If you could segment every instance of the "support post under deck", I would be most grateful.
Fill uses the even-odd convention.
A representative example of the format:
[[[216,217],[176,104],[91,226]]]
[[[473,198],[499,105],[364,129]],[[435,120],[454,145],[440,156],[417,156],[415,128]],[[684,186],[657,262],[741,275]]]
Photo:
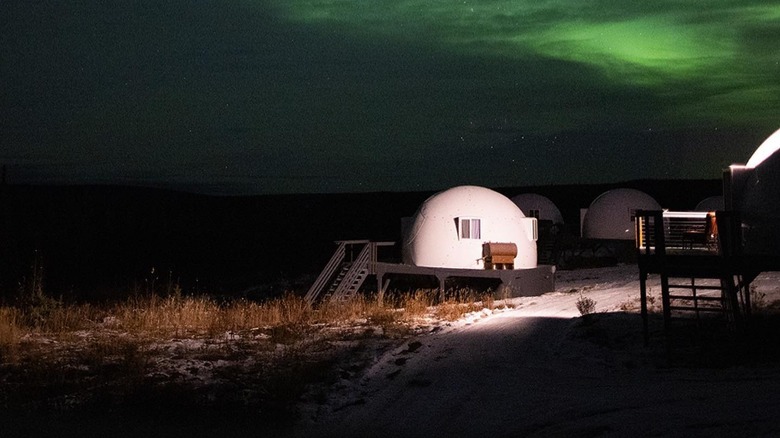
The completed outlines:
[[[646,284],[648,273],[640,269],[639,281],[640,279],[640,307],[643,326],[644,343],[647,347],[649,344],[649,323],[648,319],[647,296]]]

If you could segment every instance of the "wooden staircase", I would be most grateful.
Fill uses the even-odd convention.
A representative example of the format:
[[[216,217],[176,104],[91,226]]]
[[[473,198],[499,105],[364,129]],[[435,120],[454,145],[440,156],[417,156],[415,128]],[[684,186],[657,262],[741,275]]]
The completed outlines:
[[[313,303],[320,299],[334,301],[343,301],[348,300],[355,296],[369,275],[375,274],[374,269],[377,259],[377,246],[391,246],[393,242],[374,242],[366,240],[352,240],[350,241],[337,241],[338,247],[326,266],[312,285],[305,296],[305,300],[309,303]]]
[[[740,276],[727,276],[715,281],[711,281],[706,284],[696,283],[697,277],[674,279],[675,283],[669,282],[666,286],[668,298],[668,309],[670,318],[693,318],[698,324],[704,314],[718,314],[728,320],[733,321],[738,312],[733,312],[734,305],[741,305],[733,302],[731,297],[738,299],[749,293],[742,281]],[[682,283],[679,281],[689,281],[689,283]]]
[[[368,265],[370,258],[370,253],[371,245],[365,244],[356,259],[352,262],[344,263],[339,274],[331,284],[326,297],[332,301],[344,301],[354,297],[362,285],[369,273],[369,269]]]
[[[726,321],[739,328],[750,315],[750,283],[756,275],[747,268],[741,253],[739,218],[732,212],[703,213],[687,212],[638,211],[636,217],[636,243],[640,276],[640,295],[645,341],[649,341],[646,281],[648,274],[660,274],[664,323],[665,328],[669,328],[673,320],[694,319],[698,326],[704,313],[721,313]],[[710,237],[706,226],[710,223],[716,223],[717,227]],[[708,284],[696,283],[697,279],[709,279]],[[692,234],[696,236],[703,235],[708,238],[690,238]]]

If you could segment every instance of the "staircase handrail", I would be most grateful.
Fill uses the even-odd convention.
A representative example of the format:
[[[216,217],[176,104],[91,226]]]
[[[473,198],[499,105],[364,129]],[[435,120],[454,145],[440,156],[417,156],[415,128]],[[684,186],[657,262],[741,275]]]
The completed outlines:
[[[309,289],[304,299],[309,303],[312,303],[319,295],[324,287],[331,278],[336,270],[341,264],[345,257],[346,253],[345,246],[346,248],[346,242],[339,242],[339,246],[329,262]]]
[[[331,299],[342,299],[345,292],[354,282],[359,276],[361,272],[368,269],[368,263],[371,256],[372,245],[368,244],[364,246],[364,247],[336,289],[333,293]]]

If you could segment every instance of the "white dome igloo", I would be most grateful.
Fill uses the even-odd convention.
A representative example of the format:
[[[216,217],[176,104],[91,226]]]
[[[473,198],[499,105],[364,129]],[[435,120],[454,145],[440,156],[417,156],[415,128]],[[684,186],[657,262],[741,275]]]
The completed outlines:
[[[725,209],[724,198],[721,194],[716,196],[711,196],[704,199],[699,202],[694,209],[694,211],[703,212],[717,211],[721,211]]]
[[[747,167],[752,168],[751,173],[745,185],[741,203],[738,207],[742,216],[744,249],[746,253],[772,255],[780,255],[780,151],[780,129],[765,140],[757,149],[748,162]]]
[[[635,240],[634,217],[636,210],[661,210],[660,205],[650,196],[645,193],[634,189],[620,188],[607,191],[599,196],[591,203],[583,220],[582,233],[584,238],[597,239],[620,240]]]
[[[472,269],[483,269],[482,244],[488,242],[515,243],[518,251],[514,264],[516,269],[537,267],[536,236],[536,218],[526,218],[522,211],[508,198],[492,190],[476,186],[459,186],[432,195],[420,206],[411,220],[403,238],[403,255],[404,263],[417,266]]]
[[[755,168],[772,156],[780,149],[780,130],[777,130],[771,135],[756,149],[747,163],[746,166],[751,168]]]
[[[548,198],[542,195],[530,193],[516,195],[510,199],[516,204],[526,216],[533,216],[541,220],[546,220],[550,221],[554,224],[563,224],[563,217],[557,206]],[[538,213],[537,217],[532,212]]]

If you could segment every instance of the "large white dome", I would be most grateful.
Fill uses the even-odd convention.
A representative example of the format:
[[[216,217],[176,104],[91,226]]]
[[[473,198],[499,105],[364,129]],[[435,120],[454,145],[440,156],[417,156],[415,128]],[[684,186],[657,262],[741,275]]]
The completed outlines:
[[[756,150],[746,164],[747,167],[755,168],[768,158],[773,155],[780,149],[780,130],[777,130],[764,141]]]
[[[492,190],[476,186],[459,186],[438,193],[425,200],[412,219],[404,237],[403,248],[404,263],[418,266],[481,269],[484,265],[482,259],[482,244],[486,242],[515,243],[519,251],[514,264],[516,268],[525,268],[536,267],[535,220],[524,216],[523,212],[508,198]],[[477,225],[470,233],[462,227],[473,227]]]
[[[583,220],[583,237],[593,239],[628,240],[634,240],[635,233],[634,226],[634,215],[636,210],[661,210],[660,205],[650,196],[643,192],[633,189],[620,188],[604,192],[591,203]]]
[[[563,217],[557,206],[548,198],[539,194],[529,193],[516,195],[511,199],[522,211],[526,216],[535,216],[530,212],[538,212],[538,220],[548,220],[555,224],[563,224]]]

